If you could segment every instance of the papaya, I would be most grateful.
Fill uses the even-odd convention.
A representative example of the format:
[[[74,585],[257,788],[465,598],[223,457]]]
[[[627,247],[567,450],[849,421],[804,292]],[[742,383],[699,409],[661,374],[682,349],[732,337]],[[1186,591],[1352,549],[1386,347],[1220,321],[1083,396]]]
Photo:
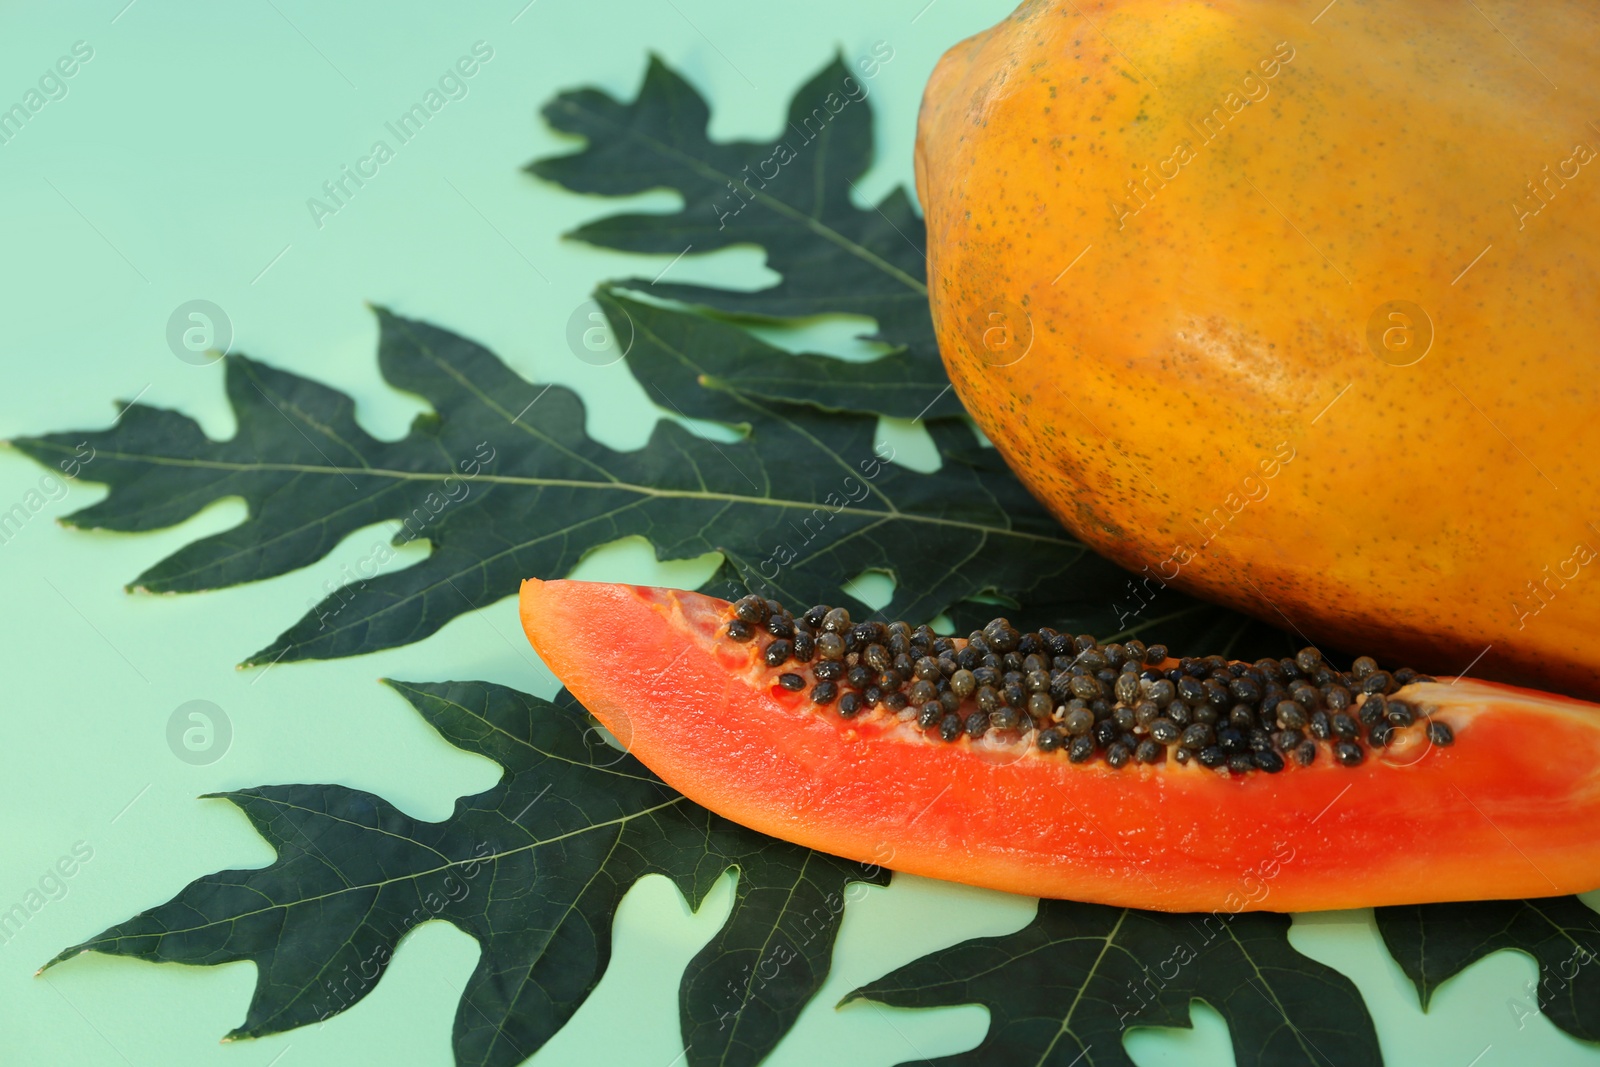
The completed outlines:
[[[1600,693],[1600,513],[1600,377],[1592,373],[1600,304],[1600,5],[1580,0],[1514,6],[1414,0],[1293,4],[1270,0],[1028,0],[1002,23],[949,49],[929,79],[921,106],[915,160],[917,190],[926,214],[929,299],[942,358],[962,403],[1030,490],[1085,543],[1136,574],[1117,606],[1131,626],[1151,592],[1172,586],[1302,633],[1325,648],[1383,648],[1428,671],[1474,675],[1593,697]]]
[[[1338,670],[1309,647],[1290,659],[1172,658],[1164,647],[1043,631],[1020,633],[1002,618],[960,639],[901,623],[854,622],[846,609],[818,605],[798,614],[754,595],[733,603],[691,592],[606,583],[528,580],[521,588],[520,617],[533,647],[568,689],[630,753],[690,799],[752,829],[869,865],[1023,894],[1167,911],[1294,911],[1564,894],[1600,887],[1600,706],[1487,681],[1384,670],[1368,656]]]

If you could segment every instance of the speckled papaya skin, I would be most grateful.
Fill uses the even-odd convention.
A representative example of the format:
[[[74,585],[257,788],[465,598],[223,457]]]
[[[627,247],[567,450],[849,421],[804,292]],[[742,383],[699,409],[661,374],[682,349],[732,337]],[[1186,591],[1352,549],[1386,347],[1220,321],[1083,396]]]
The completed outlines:
[[[963,403],[1031,490],[1092,547],[1141,576],[1118,607],[1130,627],[1147,620],[1137,606],[1166,584],[1224,603],[1336,647],[1379,649],[1441,674],[1464,671],[1591,696],[1600,694],[1600,101],[1600,4],[1337,0],[1327,8],[1262,0],[1037,0],[942,57],[923,97],[916,160],[918,190],[927,215],[930,301],[944,361]]]

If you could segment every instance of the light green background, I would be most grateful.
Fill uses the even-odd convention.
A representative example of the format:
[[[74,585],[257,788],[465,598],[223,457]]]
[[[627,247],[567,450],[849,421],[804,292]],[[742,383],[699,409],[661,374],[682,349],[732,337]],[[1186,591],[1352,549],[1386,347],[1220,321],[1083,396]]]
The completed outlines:
[[[773,136],[791,91],[840,48],[851,59],[885,40],[895,57],[871,85],[880,161],[859,188],[872,201],[910,178],[914,118],[922,83],[943,48],[1005,15],[1009,0],[735,2],[720,0],[327,6],[299,0],[135,0],[7,6],[0,18],[0,106],[8,106],[79,39],[95,56],[0,153],[0,362],[0,435],[105,426],[117,397],[181,409],[218,437],[232,432],[219,369],[181,363],[165,344],[167,316],[184,300],[209,298],[230,314],[238,350],[350,391],[370,432],[399,437],[419,407],[378,380],[369,300],[483,340],[525,375],[574,387],[590,402],[590,431],[615,448],[641,445],[656,415],[623,367],[593,368],[572,357],[563,339],[567,318],[599,278],[665,268],[670,257],[623,257],[560,241],[560,233],[617,205],[566,194],[518,172],[530,158],[569,148],[535,114],[554,91],[587,83],[630,97],[654,49],[711,97],[717,138]],[[176,598],[124,594],[123,583],[189,539],[240,522],[242,506],[223,502],[174,530],[140,537],[63,531],[50,520],[99,498],[101,489],[78,483],[0,547],[6,696],[0,748],[0,911],[21,900],[79,840],[94,856],[0,951],[0,1061],[9,1064],[447,1064],[455,998],[476,960],[476,943],[452,927],[431,922],[406,939],[378,989],[351,1011],[314,1028],[223,1046],[217,1039],[244,1018],[253,967],[187,968],[85,955],[34,978],[52,953],[167,898],[192,878],[224,867],[265,865],[272,853],[230,805],[197,794],[264,783],[332,782],[374,791],[418,818],[445,818],[455,798],[491,785],[496,767],[448,746],[375,677],[489,679],[549,695],[555,683],[524,644],[510,599],[457,621],[420,645],[351,660],[240,672],[232,666],[296,618],[329,579],[388,531],[359,531],[319,565],[243,589]],[[853,986],[943,944],[1025,925],[1034,902],[909,878],[848,907],[832,978],[772,1063],[890,1064],[972,1048],[987,1024],[980,1007],[917,1012],[832,1004]],[[1600,1056],[1533,1016],[1520,1029],[1508,1004],[1537,973],[1529,957],[1503,952],[1443,987],[1426,1017],[1362,911],[1296,920],[1295,946],[1351,975],[1367,998],[1390,1064],[1600,1063]],[[682,967],[727,915],[727,883],[694,915],[664,880],[652,877],[629,893],[618,916],[613,964],[593,997],[535,1063],[667,1067],[679,1061],[675,986]],[[480,39],[495,57],[341,212],[317,229],[304,203]],[[1140,1065],[1231,1062],[1224,1024],[1202,1005],[1195,1031],[1135,1031],[1127,1046]],[[192,698],[217,702],[234,727],[230,750],[206,767],[177,760],[164,739],[169,714]],[[710,563],[657,567],[641,544],[621,544],[589,559],[583,576],[694,585]],[[753,251],[676,263],[671,278],[756,286],[771,278]],[[25,498],[42,471],[15,453],[0,454],[0,512]],[[673,198],[656,193],[636,202],[666,208]]]

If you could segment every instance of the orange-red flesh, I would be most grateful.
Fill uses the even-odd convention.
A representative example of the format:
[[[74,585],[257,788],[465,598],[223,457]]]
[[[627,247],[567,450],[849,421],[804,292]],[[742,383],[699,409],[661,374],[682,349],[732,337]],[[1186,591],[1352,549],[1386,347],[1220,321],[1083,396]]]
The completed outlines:
[[[1064,756],[991,736],[947,742],[882,710],[847,719],[779,686],[755,646],[726,639],[727,602],[688,592],[602,583],[528,580],[521,589],[521,618],[532,645],[573,694],[639,759],[690,799],[752,829],[866,864],[1015,893],[1171,911],[1300,911],[1440,901],[1534,897],[1586,891],[1600,886],[1600,707],[1565,697],[1467,679],[1412,684],[1397,694],[1453,728],[1454,745],[1428,746],[1420,728],[1352,769],[1327,758],[1277,774],[1230,775],[1193,764],[1071,765]]]

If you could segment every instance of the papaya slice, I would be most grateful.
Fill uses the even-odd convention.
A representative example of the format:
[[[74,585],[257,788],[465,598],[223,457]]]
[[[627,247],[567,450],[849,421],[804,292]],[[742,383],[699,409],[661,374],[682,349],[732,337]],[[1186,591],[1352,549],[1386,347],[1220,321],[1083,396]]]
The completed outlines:
[[[1297,911],[1574,893],[1600,887],[1600,706],[1565,697],[1488,682],[1382,671],[1366,657],[1340,672],[1310,648],[1287,660],[1174,659],[1158,646],[1106,644],[1047,630],[1020,635],[1001,618],[965,639],[939,638],[925,627],[851,622],[846,611],[819,606],[797,616],[754,596],[734,604],[691,592],[605,583],[529,580],[521,587],[520,616],[531,643],[553,672],[626,748],[675,788],[702,805],[752,829],[863,863],[1015,893],[1169,911]]]

